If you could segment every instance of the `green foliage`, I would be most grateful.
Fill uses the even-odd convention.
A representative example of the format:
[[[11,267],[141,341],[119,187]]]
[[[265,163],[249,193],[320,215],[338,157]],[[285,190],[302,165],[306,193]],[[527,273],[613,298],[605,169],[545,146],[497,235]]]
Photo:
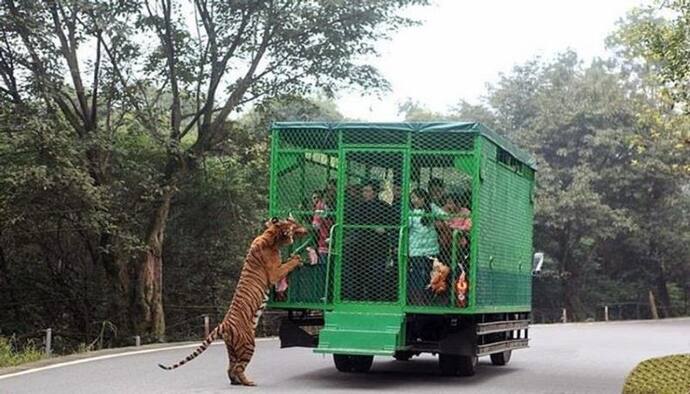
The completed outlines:
[[[446,115],[429,110],[419,103],[408,98],[407,101],[399,105],[398,114],[405,114],[405,121],[412,122],[424,122],[437,121],[450,120]]]
[[[304,118],[311,114],[338,117],[332,104],[301,101],[296,97],[309,93],[323,92],[330,97],[338,89],[355,84],[373,93],[389,87],[381,74],[361,59],[376,54],[376,42],[415,22],[397,14],[401,7],[427,4],[427,0],[396,0],[365,2],[223,1],[142,3],[133,1],[107,2],[94,0],[71,2],[12,1],[0,3],[0,97],[2,112],[0,149],[14,153],[28,147],[26,161],[12,159],[0,174],[2,269],[12,276],[44,268],[36,275],[43,286],[31,291],[22,283],[2,283],[15,300],[26,292],[41,300],[51,297],[86,301],[48,311],[46,319],[70,326],[62,309],[74,309],[66,315],[80,316],[78,331],[88,338],[102,320],[114,321],[122,339],[137,330],[162,340],[164,325],[161,276],[147,273],[164,271],[163,259],[169,212],[175,212],[175,204],[184,200],[185,207],[214,202],[219,192],[230,192],[248,218],[255,219],[255,206],[242,200],[244,191],[265,178],[260,155],[266,155],[265,130],[271,121],[288,116]],[[255,117],[263,122],[259,132],[246,133],[248,120],[237,121],[237,115],[249,105],[289,95],[299,108],[283,100],[283,107],[269,105],[271,112],[255,111]],[[203,175],[213,177],[218,173],[227,183],[217,190],[196,178]],[[190,187],[205,191],[176,199],[176,193]],[[42,324],[39,310],[30,321]],[[20,314],[22,306],[9,313]],[[51,287],[57,280],[59,291]]]
[[[12,345],[12,341],[5,337],[0,337],[0,368],[11,367],[39,360],[44,356],[32,343],[27,344],[22,350],[16,350]]]
[[[535,281],[534,298],[536,310],[566,307],[576,320],[596,316],[601,303],[622,302],[646,303],[647,291],[652,289],[668,314],[677,313],[669,289],[686,289],[690,244],[688,174],[685,170],[690,153],[684,144],[678,145],[678,133],[687,128],[688,117],[668,109],[662,96],[650,96],[652,79],[631,77],[621,66],[622,61],[594,61],[586,67],[573,52],[564,52],[552,60],[534,59],[501,76],[497,84],[490,86],[484,105],[474,106],[462,103],[448,114],[434,114],[411,100],[401,108],[408,120],[480,120],[506,132],[509,137],[536,156],[538,164],[535,210],[535,249],[547,254],[546,274]]]
[[[657,1],[650,5],[633,9],[621,24],[619,30],[608,40],[611,45],[617,47],[624,57],[641,59],[653,70],[653,74],[660,81],[663,92],[678,102],[683,104],[686,111],[690,110],[687,105],[690,94],[690,28],[690,3],[686,0],[675,0],[671,1]]]
[[[247,246],[260,231],[266,219],[268,196],[268,132],[271,122],[299,119],[334,121],[342,119],[332,102],[294,97],[268,99],[237,122],[243,126],[237,129],[231,138],[220,146],[217,154],[204,160],[196,175],[182,186],[174,204],[170,219],[164,258],[167,268],[164,273],[166,314],[170,321],[179,322],[189,318],[199,324],[198,313],[209,313],[214,321],[221,319],[225,313],[247,252]],[[199,332],[183,324],[168,331],[168,337],[182,339]]]

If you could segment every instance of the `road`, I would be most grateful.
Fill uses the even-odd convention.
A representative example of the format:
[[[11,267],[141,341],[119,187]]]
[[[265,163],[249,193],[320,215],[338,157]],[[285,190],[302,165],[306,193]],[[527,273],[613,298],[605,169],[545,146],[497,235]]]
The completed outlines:
[[[426,355],[407,362],[396,361],[391,358],[377,357],[369,374],[345,374],[337,372],[333,366],[331,357],[312,353],[309,348],[280,349],[277,339],[258,342],[257,352],[248,370],[248,376],[258,383],[258,387],[248,388],[229,385],[225,374],[226,356],[224,346],[214,345],[196,360],[175,371],[163,371],[157,367],[157,362],[172,363],[194,350],[189,348],[157,351],[98,360],[44,370],[17,376],[0,376],[0,393],[55,393],[59,394],[94,393],[222,393],[243,391],[252,393],[377,391],[438,393],[443,392],[502,393],[620,393],[625,377],[637,363],[650,357],[690,352],[690,319],[669,319],[671,320],[598,323],[585,323],[533,326],[530,331],[531,348],[514,352],[511,362],[503,367],[493,367],[487,357],[481,359],[477,374],[471,378],[446,377],[439,375],[436,358]]]

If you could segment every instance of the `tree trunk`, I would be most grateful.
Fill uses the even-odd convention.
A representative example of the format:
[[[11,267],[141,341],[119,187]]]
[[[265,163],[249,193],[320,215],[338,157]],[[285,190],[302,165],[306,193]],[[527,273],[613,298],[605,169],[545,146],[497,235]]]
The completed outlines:
[[[563,270],[566,274],[563,278],[562,287],[563,285],[563,304],[566,309],[567,316],[570,321],[579,321],[584,319],[584,306],[580,298],[581,285],[580,278],[580,268],[577,262],[573,262],[571,257],[572,255],[569,244],[570,236],[570,227],[568,226],[563,232],[559,242],[561,250],[561,254],[560,258]]]
[[[657,309],[655,298],[653,293],[651,289],[650,289],[648,294],[649,298],[650,312],[653,320],[654,319],[659,319],[659,315]]]
[[[661,311],[660,315],[663,317],[671,317],[671,304],[670,297],[667,286],[667,282],[664,268],[662,262],[658,259],[654,259],[657,266],[657,270],[656,287],[658,297],[658,301],[661,305]]]
[[[15,294],[15,291],[10,281],[11,278],[4,250],[0,244],[0,287],[6,284],[7,288],[7,294],[9,303],[11,306],[7,308],[9,310],[11,307],[13,314],[12,319],[17,322],[21,321],[20,316],[18,309],[21,304],[18,300],[18,298]],[[10,318],[9,314],[5,318]]]
[[[581,290],[579,280],[572,275],[564,280],[564,305],[566,309],[569,321],[581,321],[585,319],[585,309],[579,294]]]
[[[146,236],[147,243],[145,251],[140,259],[134,263],[134,283],[132,305],[132,316],[134,320],[132,324],[137,334],[159,341],[164,340],[165,328],[165,320],[162,299],[162,275],[163,263],[162,258],[165,227],[169,213],[171,201],[175,188],[174,184],[170,184],[164,188],[163,195],[151,219]]]
[[[662,317],[671,317],[670,309],[671,305],[670,297],[667,286],[667,279],[662,259],[658,250],[657,244],[653,239],[650,240],[648,261],[652,268],[655,272],[654,285],[656,289],[657,302],[659,303],[661,308],[659,315]]]
[[[130,280],[127,262],[116,253],[117,247],[112,235],[107,233],[102,233],[99,238],[99,255],[100,263],[104,268],[108,282],[108,310],[107,315],[109,320],[117,327],[118,331],[119,342],[124,344],[124,338],[128,337],[132,331],[132,327],[129,320],[128,314],[130,287]]]

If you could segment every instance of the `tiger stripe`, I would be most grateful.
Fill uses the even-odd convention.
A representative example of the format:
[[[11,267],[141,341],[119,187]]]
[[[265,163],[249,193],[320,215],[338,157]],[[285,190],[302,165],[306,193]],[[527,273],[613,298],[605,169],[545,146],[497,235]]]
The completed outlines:
[[[300,264],[300,258],[296,255],[285,263],[281,263],[279,248],[292,243],[295,236],[303,236],[307,234],[307,230],[292,219],[278,220],[274,218],[267,225],[267,229],[253,241],[247,254],[231,304],[222,322],[209,334],[198,348],[184,359],[171,366],[159,364],[162,369],[173,370],[193,360],[205,351],[215,339],[222,338],[226,345],[229,363],[227,373],[232,384],[255,385],[252,381],[248,380],[244,372],[255,351],[255,330],[269,298],[268,291],[270,286],[275,284]]]

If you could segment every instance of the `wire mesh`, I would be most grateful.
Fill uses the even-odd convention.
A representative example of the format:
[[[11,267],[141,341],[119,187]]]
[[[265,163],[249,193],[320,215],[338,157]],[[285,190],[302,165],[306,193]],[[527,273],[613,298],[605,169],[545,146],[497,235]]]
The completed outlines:
[[[503,149],[497,147],[487,140],[482,140],[483,159],[481,171],[481,186],[479,190],[479,232],[476,274],[477,304],[491,306],[523,306],[530,309],[531,299],[532,222],[533,217],[531,169],[522,165]]]
[[[455,285],[463,271],[468,280],[470,257],[472,174],[472,156],[420,153],[411,156],[411,176],[409,218],[408,263],[407,267],[408,279],[407,285],[408,304],[427,306],[453,306],[456,293]],[[440,285],[435,288],[431,286],[434,258],[449,268],[451,272]]]
[[[419,133],[377,129],[311,130],[283,129],[274,131],[272,166],[271,214],[283,216],[291,213],[312,230],[308,239],[309,247],[303,250],[305,266],[290,275],[288,289],[274,295],[276,306],[297,307],[347,303],[394,303],[418,307],[459,308],[471,304],[475,306],[528,304],[531,287],[524,278],[522,266],[528,271],[531,254],[531,204],[532,170],[484,138],[479,148],[477,133]],[[450,270],[446,278],[433,285],[434,259]],[[460,285],[463,279],[470,291]]]
[[[398,237],[401,227],[401,210],[400,195],[396,196],[396,188],[402,177],[404,156],[402,152],[358,151],[347,151],[345,155],[345,194],[343,212],[343,236],[341,266],[341,301],[396,302],[398,285]]]

